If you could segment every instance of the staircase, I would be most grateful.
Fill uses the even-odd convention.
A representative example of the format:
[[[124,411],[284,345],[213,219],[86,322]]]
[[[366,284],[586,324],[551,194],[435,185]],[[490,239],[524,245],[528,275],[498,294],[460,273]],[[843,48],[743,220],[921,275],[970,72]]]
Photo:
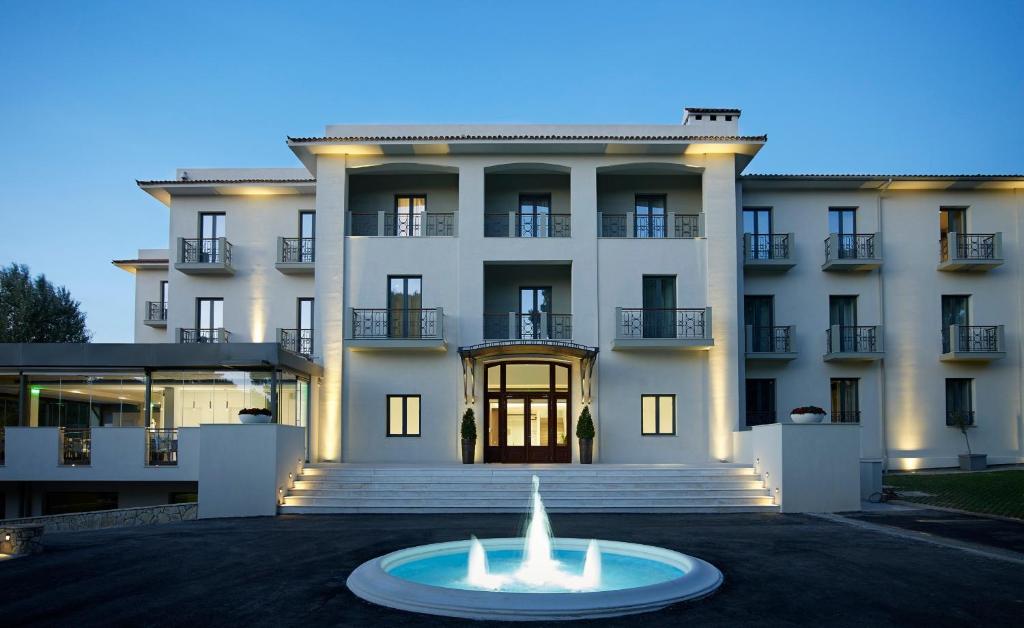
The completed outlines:
[[[548,512],[655,513],[699,513],[778,512],[769,493],[751,466],[722,464],[710,466],[672,465],[390,465],[308,464],[285,496],[279,512],[283,514],[341,513],[472,513],[526,512],[530,506],[531,477],[539,476],[542,497]]]

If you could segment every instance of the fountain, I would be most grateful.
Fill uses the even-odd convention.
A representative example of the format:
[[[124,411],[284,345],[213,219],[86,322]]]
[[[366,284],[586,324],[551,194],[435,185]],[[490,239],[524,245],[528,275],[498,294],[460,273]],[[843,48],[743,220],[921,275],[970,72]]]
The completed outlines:
[[[652,611],[677,602],[708,596],[722,584],[722,574],[716,567],[700,559],[659,547],[604,540],[553,537],[540,492],[539,477],[532,476],[531,512],[524,537],[460,541],[407,548],[363,563],[349,577],[346,584],[358,596],[373,603],[409,611],[473,619],[530,620],[555,620],[624,615]]]

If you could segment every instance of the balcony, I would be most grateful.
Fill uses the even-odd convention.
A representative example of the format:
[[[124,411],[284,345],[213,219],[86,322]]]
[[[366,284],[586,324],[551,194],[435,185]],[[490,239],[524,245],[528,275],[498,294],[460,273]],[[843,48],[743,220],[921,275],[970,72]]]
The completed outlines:
[[[222,328],[178,328],[178,341],[183,344],[188,344],[225,343],[229,342],[230,332]]]
[[[711,334],[711,307],[706,308],[616,308],[615,316],[616,324],[616,335],[612,342],[612,350],[707,350],[714,344]]]
[[[945,362],[987,362],[1005,358],[1005,354],[1004,325],[973,326],[952,325],[947,329],[943,331],[943,350],[939,360]]]
[[[313,329],[278,329],[278,342],[282,348],[306,357],[311,357],[313,350]]]
[[[348,235],[353,236],[390,237],[452,237],[457,236],[458,212],[427,212],[412,214],[399,214],[392,211],[381,211],[372,212],[353,211],[348,213]]]
[[[164,302],[157,302],[147,301],[145,304],[145,311],[144,324],[153,327],[165,328],[167,324],[167,304]]]
[[[511,211],[507,212],[487,212],[484,217],[484,237],[531,238],[566,238],[571,237],[571,215],[566,213],[546,214],[533,214]]]
[[[553,340],[566,341],[572,339],[572,314],[550,314],[545,312],[524,314],[515,312],[505,313],[484,313],[483,340]]]
[[[152,428],[146,428],[146,452],[145,457],[147,466],[176,466],[178,462],[178,430],[173,428],[164,429]]]
[[[957,272],[984,272],[1003,264],[1002,251],[1002,233],[984,234],[962,234],[950,231],[945,239],[940,240],[940,261],[938,267],[938,271]]]
[[[313,274],[315,267],[315,238],[291,238],[279,237],[277,243],[277,253],[275,268],[285,274]]]
[[[177,255],[177,260],[174,267],[181,272],[193,275],[233,275],[235,271],[231,265],[232,245],[224,237],[219,238],[206,238],[196,239],[178,238]]]
[[[683,214],[670,212],[664,215],[637,215],[632,212],[620,213],[598,212],[598,237],[605,238],[668,239],[690,239],[704,236],[704,214]]]
[[[347,319],[348,331],[345,342],[346,346],[354,350],[401,350],[446,351],[443,308],[417,309],[349,308]]]
[[[744,270],[758,272],[784,272],[792,268],[795,264],[792,254],[791,244],[794,240],[793,234],[760,234],[744,233]]]
[[[62,427],[59,431],[59,464],[66,466],[87,466],[91,464],[92,439],[90,428]]]
[[[845,272],[870,271],[881,267],[882,263],[881,242],[881,234],[843,234],[831,233],[825,241],[825,262],[822,266],[822,271]]]
[[[876,361],[884,358],[882,327],[878,325],[872,326],[852,326],[832,325],[826,332],[826,352],[823,357],[824,361],[849,362]]]
[[[745,355],[748,360],[789,361],[797,357],[795,346],[795,326],[756,326],[746,325],[745,330],[745,344],[746,348]]]

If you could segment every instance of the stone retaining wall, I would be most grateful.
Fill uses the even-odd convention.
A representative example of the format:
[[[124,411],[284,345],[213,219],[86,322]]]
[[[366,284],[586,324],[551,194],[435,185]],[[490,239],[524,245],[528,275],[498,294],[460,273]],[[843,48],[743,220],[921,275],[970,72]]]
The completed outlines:
[[[41,524],[29,524],[25,525],[0,525],[0,554],[19,555],[40,553],[43,549],[41,541],[44,529]]]
[[[31,524],[43,524],[46,533],[51,533],[119,527],[127,527],[174,522],[197,519],[198,503],[177,504],[76,513],[2,520],[0,527]]]

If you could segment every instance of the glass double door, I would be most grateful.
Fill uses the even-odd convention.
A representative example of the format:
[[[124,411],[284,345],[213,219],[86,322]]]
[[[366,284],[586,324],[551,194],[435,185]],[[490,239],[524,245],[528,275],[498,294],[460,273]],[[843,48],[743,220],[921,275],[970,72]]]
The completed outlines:
[[[568,366],[532,363],[515,363],[490,366],[487,370],[487,419],[485,423],[484,462],[519,463],[536,463],[571,462],[571,451],[569,437],[569,413]]]

